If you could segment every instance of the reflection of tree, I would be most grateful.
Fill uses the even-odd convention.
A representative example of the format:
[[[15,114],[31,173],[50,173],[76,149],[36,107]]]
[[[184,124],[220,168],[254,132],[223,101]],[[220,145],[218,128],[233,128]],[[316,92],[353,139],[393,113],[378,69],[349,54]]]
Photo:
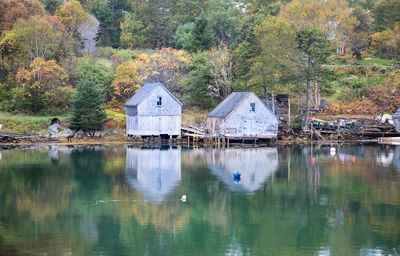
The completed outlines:
[[[70,205],[71,198],[74,187],[72,182],[68,164],[69,156],[65,154],[59,154],[60,163],[54,166],[45,147],[34,150],[12,151],[4,152],[0,170],[0,255],[36,255],[46,253],[52,255],[69,252],[74,244],[73,252],[79,252],[84,244],[82,240],[74,241],[76,234],[72,222],[58,223],[57,216],[64,215]],[[55,235],[62,233],[66,236]]]
[[[71,252],[76,255],[100,254],[105,255],[184,255],[192,253],[198,255],[225,255],[229,253],[247,255],[317,255],[323,252],[335,255],[356,255],[378,247],[382,254],[397,254],[400,242],[400,203],[399,174],[393,165],[385,166],[376,161],[376,155],[391,149],[368,146],[343,146],[337,147],[337,155],[331,157],[328,147],[305,147],[279,148],[277,171],[264,181],[250,195],[244,190],[233,191],[207,167],[206,150],[182,151],[180,183],[167,193],[162,202],[156,203],[145,201],[145,197],[127,183],[125,171],[125,148],[80,148],[73,151],[69,157],[60,152],[58,164],[52,164],[46,150],[3,152],[0,168],[0,255],[44,255],[57,255]],[[356,156],[356,160],[344,161],[338,157],[339,154]],[[183,203],[178,200],[184,193],[188,195],[188,203]],[[94,203],[103,199],[104,203]]]

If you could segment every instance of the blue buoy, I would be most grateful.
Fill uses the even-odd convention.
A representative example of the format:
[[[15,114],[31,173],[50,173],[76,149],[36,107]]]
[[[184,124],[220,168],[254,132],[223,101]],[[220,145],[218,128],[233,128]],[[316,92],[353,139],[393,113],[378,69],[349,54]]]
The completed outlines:
[[[240,176],[242,176],[239,171],[235,171],[233,174],[233,179],[239,179],[240,181]]]

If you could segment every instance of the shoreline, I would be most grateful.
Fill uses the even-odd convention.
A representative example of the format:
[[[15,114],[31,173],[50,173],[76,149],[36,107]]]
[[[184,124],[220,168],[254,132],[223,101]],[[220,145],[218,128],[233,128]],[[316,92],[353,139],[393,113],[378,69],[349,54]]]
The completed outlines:
[[[235,147],[268,147],[283,146],[287,146],[294,145],[292,146],[313,145],[333,144],[348,143],[352,144],[355,143],[375,143],[379,144],[378,139],[365,139],[361,140],[296,140],[287,141],[283,140],[277,140],[273,143],[232,143],[228,146],[220,146],[212,145],[210,146],[204,143],[193,144],[193,143],[174,143],[163,142],[155,143],[150,143],[125,140],[127,141],[112,141],[98,140],[100,141],[93,140],[85,141],[63,142],[50,143],[46,142],[40,143],[41,142],[31,143],[0,143],[0,147],[5,146],[15,147],[34,146],[76,146],[99,145],[103,145],[107,146],[116,145],[125,145],[148,146],[183,146],[187,148],[198,148],[200,147],[221,149]]]

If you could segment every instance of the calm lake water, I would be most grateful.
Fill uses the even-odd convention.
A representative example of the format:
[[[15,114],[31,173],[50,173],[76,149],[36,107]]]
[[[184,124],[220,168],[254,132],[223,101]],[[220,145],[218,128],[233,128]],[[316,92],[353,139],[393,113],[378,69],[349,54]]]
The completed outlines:
[[[330,153],[330,146],[233,149],[182,149],[178,147],[146,148],[140,149],[128,146],[105,147],[101,146],[77,147],[55,146],[24,149],[0,149],[0,255],[249,255],[400,255],[400,147],[371,144],[349,145],[336,145],[336,154]],[[234,182],[233,175],[234,170],[240,170],[242,176],[240,182]],[[179,200],[184,193],[189,197],[186,203]]]

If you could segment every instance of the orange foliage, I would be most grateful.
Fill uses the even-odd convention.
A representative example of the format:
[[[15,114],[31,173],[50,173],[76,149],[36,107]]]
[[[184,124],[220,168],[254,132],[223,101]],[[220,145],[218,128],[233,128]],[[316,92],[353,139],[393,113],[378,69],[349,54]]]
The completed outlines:
[[[124,62],[118,67],[114,76],[114,81],[112,85],[114,89],[114,96],[119,102],[124,102],[140,89],[140,81],[138,71],[138,64],[130,62]]]
[[[365,100],[357,100],[349,102],[334,103],[330,104],[329,108],[326,112],[329,114],[334,114],[332,115],[341,114],[357,114],[362,115],[373,114],[377,114],[378,112],[378,108],[373,101],[372,101],[368,99],[363,99]]]
[[[42,58],[36,58],[30,65],[29,69],[21,68],[18,71],[15,77],[16,80],[25,91],[24,96],[31,101],[34,105],[46,101],[46,103],[51,104],[55,108],[65,108],[72,95],[73,89],[67,85],[68,76],[64,69],[57,64],[55,60],[51,60],[47,61]],[[36,112],[35,106],[32,106],[32,110]]]
[[[155,53],[151,55],[142,54],[138,56],[136,62],[140,70],[140,81],[142,82],[147,81],[151,82],[158,81],[164,84],[167,88],[173,92],[180,93],[184,82],[184,75],[189,71],[191,58],[190,54],[182,50],[177,50],[170,48],[162,48]]]
[[[371,89],[369,98],[379,107],[381,111],[385,111],[393,113],[400,107],[400,69],[398,69],[388,74],[388,77],[382,85],[376,88]]]
[[[57,64],[55,60],[46,61],[42,58],[36,58],[30,65],[30,71],[23,68],[19,69],[16,76],[16,80],[24,87],[34,88],[42,90],[49,90],[54,89],[60,86],[65,86],[68,79],[67,73]]]
[[[0,0],[0,33],[6,30],[10,30],[15,22],[19,19],[27,19],[31,16],[44,14],[44,10],[40,3],[35,1],[27,0],[11,0],[13,1],[5,0]]]
[[[332,103],[326,113],[333,114],[381,114],[382,112],[393,113],[400,107],[400,68],[388,74],[386,81],[378,86],[365,90],[363,99],[359,100],[355,100],[348,102]]]

